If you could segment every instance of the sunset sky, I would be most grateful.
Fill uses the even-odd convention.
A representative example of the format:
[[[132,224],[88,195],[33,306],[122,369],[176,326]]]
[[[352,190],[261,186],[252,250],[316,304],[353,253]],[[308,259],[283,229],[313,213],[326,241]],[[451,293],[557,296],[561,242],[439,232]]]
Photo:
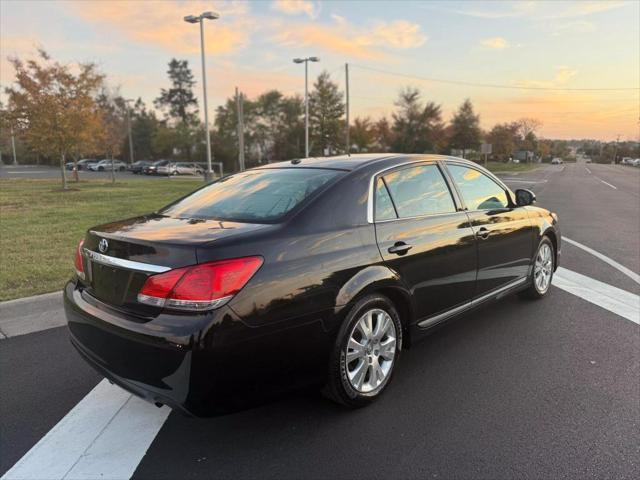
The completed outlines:
[[[481,116],[483,128],[524,116],[539,118],[545,124],[539,133],[548,138],[584,138],[638,140],[640,125],[640,1],[530,1],[514,2],[286,1],[237,2],[233,1],[0,1],[0,83],[4,88],[14,80],[7,55],[30,56],[38,45],[62,62],[95,61],[125,97],[142,97],[149,105],[167,83],[166,68],[171,57],[188,59],[198,80],[196,92],[201,97],[198,26],[182,22],[182,16],[212,10],[220,13],[220,19],[205,24],[210,112],[232,94],[236,85],[250,97],[274,87],[289,94],[303,93],[303,66],[292,64],[292,57],[318,55],[322,62],[310,65],[312,77],[325,68],[343,88],[345,61],[350,64],[352,116],[378,117],[393,112],[393,102],[403,85],[420,87],[424,99],[442,104],[445,120],[465,98],[470,97]],[[438,82],[432,79],[507,87],[497,88]]]

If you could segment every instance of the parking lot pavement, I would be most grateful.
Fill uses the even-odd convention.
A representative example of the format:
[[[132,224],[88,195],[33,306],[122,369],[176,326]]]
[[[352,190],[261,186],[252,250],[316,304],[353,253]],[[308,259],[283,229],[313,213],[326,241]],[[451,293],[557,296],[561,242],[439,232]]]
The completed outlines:
[[[29,165],[2,165],[0,168],[0,179],[57,179],[61,178],[60,167]],[[117,179],[133,179],[158,180],[162,179],[167,180],[175,177],[167,176],[134,174],[128,171],[114,173]],[[93,179],[104,180],[111,180],[111,171],[96,172],[83,170],[79,172],[81,180]],[[204,176],[190,175],[182,175],[178,178],[192,178],[195,180],[202,180]],[[66,170],[67,179],[72,179],[73,172]]]
[[[0,340],[0,474],[42,479],[53,464],[68,478],[108,478],[116,470],[121,478],[427,478],[587,478],[638,478],[639,469],[640,367],[639,286],[631,274],[640,272],[640,221],[635,204],[627,199],[640,192],[640,185],[626,184],[618,172],[572,164],[546,167],[524,174],[503,176],[512,188],[532,188],[540,205],[558,211],[565,236],[584,247],[564,242],[560,269],[549,298],[536,302],[509,297],[448,324],[404,354],[391,387],[380,400],[369,408],[348,412],[310,392],[300,392],[250,410],[210,419],[191,419],[173,411],[168,415],[150,404],[139,405],[116,387],[109,389],[69,347],[64,327]],[[618,187],[612,188],[592,177],[596,176]],[[114,459],[124,459],[114,471]]]

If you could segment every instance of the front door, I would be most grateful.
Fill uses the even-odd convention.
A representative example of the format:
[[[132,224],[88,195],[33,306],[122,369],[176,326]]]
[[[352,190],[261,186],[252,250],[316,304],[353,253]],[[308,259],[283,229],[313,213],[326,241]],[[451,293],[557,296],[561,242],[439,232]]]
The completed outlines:
[[[526,278],[532,257],[534,245],[534,233],[532,225],[524,208],[513,205],[505,188],[480,170],[466,165],[447,162],[447,168],[465,204],[471,225],[478,241],[478,270],[476,295],[480,296],[502,287],[513,284]]]
[[[416,320],[422,320],[471,300],[475,289],[477,260],[476,241],[466,213],[458,209],[439,166],[434,161],[400,167],[381,174],[375,179],[374,218],[378,245],[382,256],[387,265],[398,273],[406,286],[413,294]]]

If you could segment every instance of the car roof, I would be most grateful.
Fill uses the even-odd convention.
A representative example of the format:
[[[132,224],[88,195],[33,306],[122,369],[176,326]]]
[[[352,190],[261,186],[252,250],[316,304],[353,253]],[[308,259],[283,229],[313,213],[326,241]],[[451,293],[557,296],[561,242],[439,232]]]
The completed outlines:
[[[457,157],[433,154],[414,154],[392,153],[360,154],[344,155],[329,157],[312,157],[272,163],[257,167],[257,169],[302,167],[313,168],[325,168],[330,169],[353,170],[380,162],[398,160],[398,163],[403,162],[416,160],[453,160],[462,162],[477,166],[477,163]]]

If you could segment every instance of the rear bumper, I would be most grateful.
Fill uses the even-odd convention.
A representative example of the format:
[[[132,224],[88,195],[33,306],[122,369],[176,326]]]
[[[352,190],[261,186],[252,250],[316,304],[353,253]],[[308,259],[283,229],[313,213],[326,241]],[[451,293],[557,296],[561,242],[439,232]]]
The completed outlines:
[[[260,402],[285,390],[322,381],[332,341],[324,328],[321,316],[280,326],[251,328],[245,325],[228,306],[208,313],[188,316],[164,314],[147,321],[118,312],[87,295],[72,281],[65,286],[64,301],[71,343],[89,364],[108,379],[128,391],[150,402],[161,403],[190,414],[201,416],[242,408],[248,403]],[[303,343],[309,347],[300,350]]]

